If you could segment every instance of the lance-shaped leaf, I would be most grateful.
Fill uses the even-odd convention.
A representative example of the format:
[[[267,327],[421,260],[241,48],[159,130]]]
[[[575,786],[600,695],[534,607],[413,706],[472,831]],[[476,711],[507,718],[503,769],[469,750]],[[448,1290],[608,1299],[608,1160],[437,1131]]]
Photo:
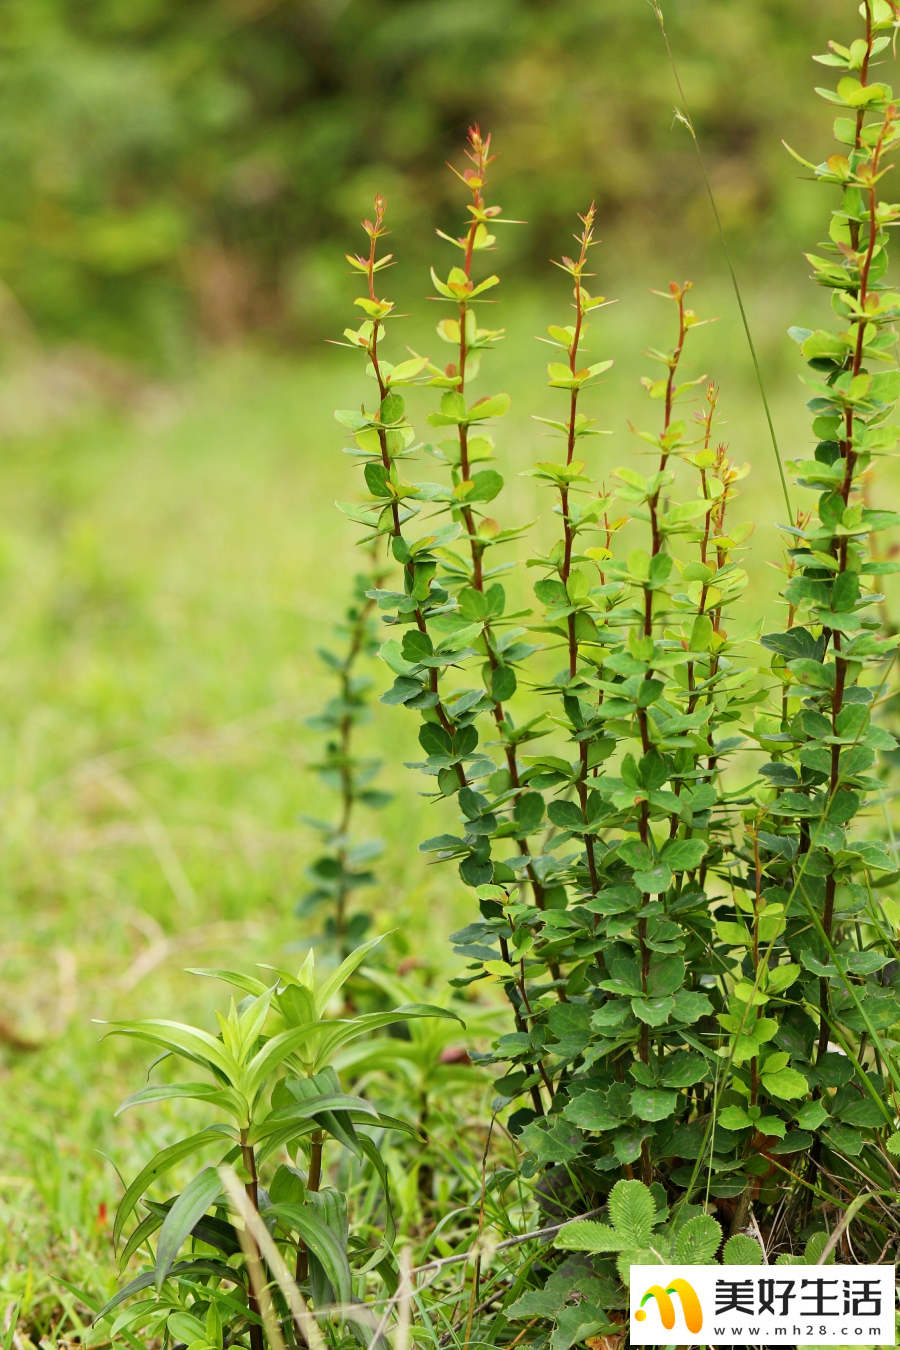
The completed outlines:
[[[411,1137],[421,1140],[422,1136],[417,1128],[409,1123],[379,1111],[377,1123],[380,1128],[395,1130],[407,1134]],[[350,1116],[356,1125],[369,1125],[373,1123],[367,1117],[351,1111]]]
[[[295,1144],[297,1140],[316,1131],[320,1126],[315,1118],[310,1118],[305,1121],[294,1121],[289,1123],[265,1136],[256,1146],[256,1159],[259,1168],[270,1158],[277,1155],[284,1147]]]
[[[133,1254],[146,1242],[148,1238],[162,1226],[165,1218],[165,1212],[161,1213],[155,1210],[146,1216],[135,1228],[129,1238],[119,1258],[120,1272],[124,1270]]]
[[[379,1114],[375,1107],[361,1097],[336,1092],[310,1095],[307,1099],[277,1109],[269,1114],[265,1119],[254,1126],[250,1133],[248,1142],[253,1144],[292,1122],[312,1119],[337,1113],[344,1114],[353,1110],[373,1119],[373,1124],[377,1124]]]
[[[242,1123],[248,1120],[249,1106],[245,1099],[235,1090],[216,1084],[195,1082],[191,1083],[154,1085],[140,1090],[126,1098],[115,1112],[116,1117],[133,1106],[169,1099],[191,1099],[209,1102],[233,1115]]]
[[[350,1021],[324,1023],[329,1029],[323,1036],[318,1053],[317,1068],[325,1065],[339,1047],[368,1032],[393,1023],[425,1017],[436,1017],[453,1019],[465,1025],[457,1015],[448,1009],[428,1004],[408,1004],[386,1013],[364,1014]]]
[[[352,1299],[351,1275],[346,1253],[332,1230],[316,1216],[309,1206],[290,1203],[272,1205],[266,1212],[267,1216],[274,1216],[287,1228],[294,1230],[320,1262],[327,1277],[334,1289],[339,1303],[348,1305]]]
[[[236,1022],[229,1018],[229,1033],[223,1036],[227,1044],[230,1035],[235,1034],[230,1030],[233,1026],[237,1032],[237,1039],[235,1053],[240,1062],[244,1062],[249,1052],[258,1042],[268,1015],[272,1000],[274,989],[267,989],[264,994],[249,1002],[240,1014]],[[218,1012],[216,1015],[224,1031],[224,1020]]]
[[[221,980],[257,998],[265,993],[268,986],[255,977],[239,972],[216,968],[186,968],[188,973]]]
[[[233,1283],[241,1284],[241,1274],[239,1270],[209,1259],[200,1259],[179,1263],[172,1267],[169,1275],[178,1276],[195,1274],[227,1280]],[[115,1294],[96,1314],[93,1320],[95,1323],[103,1319],[116,1307],[134,1294],[150,1287],[155,1283],[155,1271],[144,1271]],[[254,1321],[262,1321],[252,1313],[245,1312],[244,1316]]]
[[[277,971],[283,987],[276,997],[276,1006],[282,1015],[288,1028],[305,1024],[318,1018],[320,1014],[313,990],[303,984],[287,972]]]
[[[312,1046],[313,1039],[334,1023],[318,1019],[297,1027],[293,1027],[269,1039],[249,1062],[242,1077],[241,1086],[249,1100],[253,1100],[270,1074],[294,1054]]]
[[[240,1241],[237,1232],[231,1223],[205,1213],[193,1227],[192,1232],[195,1238],[215,1248],[227,1257],[237,1254],[241,1249]],[[158,1218],[160,1226],[164,1221],[169,1211],[174,1203],[174,1199],[161,1204],[145,1199],[142,1203],[150,1210],[152,1215]]]
[[[156,1290],[160,1290],[174,1263],[179,1249],[198,1221],[221,1192],[221,1183],[218,1172],[214,1167],[207,1167],[196,1176],[178,1197],[168,1213],[159,1236],[155,1269]]]
[[[388,934],[383,934],[358,946],[323,983],[316,994],[317,1012],[322,1016],[333,998],[353,972],[360,966],[367,956]]]
[[[126,1191],[119,1205],[113,1229],[113,1240],[115,1245],[120,1240],[124,1224],[142,1196],[151,1185],[178,1163],[207,1146],[235,1138],[235,1132],[230,1126],[218,1124],[207,1128],[159,1151],[141,1171]]]
[[[119,1034],[141,1039],[203,1066],[216,1068],[234,1085],[240,1072],[235,1056],[230,1053],[221,1040],[200,1029],[164,1019],[143,1019],[139,1021],[100,1023],[109,1027],[107,1034]]]
[[[375,1171],[381,1183],[385,1204],[384,1240],[388,1247],[392,1247],[396,1236],[396,1227],[391,1198],[389,1176],[385,1162],[380,1150],[374,1141],[363,1133],[358,1136],[361,1149]]]

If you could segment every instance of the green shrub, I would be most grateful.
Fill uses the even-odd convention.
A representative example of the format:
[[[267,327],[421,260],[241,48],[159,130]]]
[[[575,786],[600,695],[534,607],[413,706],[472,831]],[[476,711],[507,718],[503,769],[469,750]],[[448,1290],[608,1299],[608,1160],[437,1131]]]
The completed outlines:
[[[887,46],[894,13],[885,0],[871,0],[864,37],[817,60],[839,68],[835,133],[843,149],[810,171],[840,191],[827,241],[811,259],[817,281],[830,289],[839,333],[793,331],[809,364],[815,457],[790,464],[799,488],[815,493],[785,530],[785,627],[765,634],[739,618],[751,524],[734,515],[739,469],[714,431],[719,393],[713,382],[680,378],[681,355],[700,320],[687,303],[690,283],[668,287],[677,332],[672,348],[647,353],[662,369],[643,382],[658,418],[634,443],[651,465],[605,463],[590,396],[611,361],[587,338],[605,301],[585,286],[596,212],[583,215],[575,255],[558,262],[574,291],[571,321],[550,328],[549,384],[560,404],[537,419],[559,443],[560,454],[523,471],[550,491],[560,533],[548,553],[528,556],[537,611],[515,609],[499,547],[520,539],[526,527],[492,518],[504,481],[491,465],[494,425],[510,407],[505,393],[470,394],[483,357],[504,333],[479,326],[479,307],[500,279],[476,271],[504,218],[487,200],[491,140],[472,130],[463,180],[471,199],[454,266],[431,277],[451,314],[437,326],[453,357],[444,368],[416,354],[394,366],[383,355],[393,304],[379,295],[385,202],[377,198],[367,254],[349,259],[368,283],[361,326],[344,331],[378,386],[373,407],[336,414],[352,434],[369,498],[340,508],[363,527],[367,545],[383,536],[402,572],[402,590],[372,589],[387,628],[380,654],[396,678],[381,701],[409,708],[419,720],[426,794],[444,801],[450,828],[419,847],[455,865],[478,910],[453,942],[469,969],[454,985],[499,980],[514,1021],[486,1061],[506,1065],[496,1087],[524,1151],[523,1175],[564,1167],[585,1209],[633,1171],[683,1206],[705,1196],[732,1202],[733,1228],[743,1226],[751,1197],[790,1228],[829,1193],[820,1169],[890,1185],[884,1145],[895,1129],[895,932],[876,896],[879,884],[893,881],[894,860],[858,817],[883,784],[869,770],[895,739],[872,722],[898,641],[879,632],[877,577],[898,568],[869,545],[900,516],[868,505],[866,487],[874,458],[893,449],[900,432],[888,419],[900,392],[892,329],[900,303],[885,281],[887,232],[900,210],[879,200],[879,184],[898,129],[890,89],[869,77],[869,61]],[[422,382],[443,391],[428,420],[437,444],[418,444],[400,390]],[[405,475],[416,454],[440,464],[444,482],[410,483]],[[625,524],[637,547],[617,548]]]

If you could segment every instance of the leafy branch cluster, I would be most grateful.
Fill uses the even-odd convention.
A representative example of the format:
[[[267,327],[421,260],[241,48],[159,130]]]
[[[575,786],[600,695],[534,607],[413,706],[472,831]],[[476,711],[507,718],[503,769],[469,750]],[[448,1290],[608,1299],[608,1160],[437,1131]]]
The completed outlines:
[[[611,362],[588,355],[589,328],[606,300],[586,287],[595,211],[583,215],[575,255],[560,260],[573,292],[572,321],[550,327],[549,387],[562,395],[559,413],[538,419],[559,441],[560,455],[522,471],[550,491],[560,533],[550,550],[527,557],[540,618],[509,603],[508,562],[494,563],[492,550],[525,534],[490,517],[504,482],[493,467],[493,423],[509,409],[506,394],[468,395],[483,356],[503,335],[478,326],[478,307],[499,278],[477,279],[475,255],[492,248],[501,208],[487,204],[490,139],[470,132],[466,230],[454,241],[463,263],[431,278],[454,315],[437,326],[456,358],[442,369],[418,354],[392,367],[382,353],[393,304],[376,293],[385,203],[378,201],[368,254],[350,260],[368,282],[363,323],[344,335],[365,356],[378,393],[371,410],[336,414],[352,434],[370,496],[362,505],[340,504],[371,542],[382,537],[403,570],[403,590],[372,589],[388,632],[380,653],[396,678],[381,700],[416,713],[428,792],[454,805],[458,827],[420,846],[455,863],[480,912],[453,940],[470,971],[453,983],[501,982],[516,1025],[484,1060],[508,1065],[496,1087],[526,1154],[525,1175],[562,1165],[580,1205],[634,1172],[686,1205],[701,1191],[731,1202],[737,1229],[752,1199],[804,1216],[825,1162],[849,1183],[860,1167],[883,1190],[898,1178],[886,1146],[897,1124],[895,947],[897,934],[878,898],[879,880],[893,882],[893,859],[855,820],[884,783],[869,770],[897,742],[872,720],[898,641],[880,633],[878,577],[898,568],[871,551],[875,534],[900,523],[897,513],[870,507],[867,496],[873,459],[892,450],[900,432],[889,420],[900,389],[893,358],[898,299],[886,286],[887,233],[899,210],[878,196],[898,120],[890,89],[868,78],[895,14],[885,0],[871,0],[863,37],[822,59],[849,72],[824,96],[852,115],[836,119],[836,137],[849,149],[813,169],[816,178],[841,189],[827,244],[811,258],[817,280],[831,289],[839,333],[794,331],[812,368],[814,458],[790,465],[814,504],[787,523],[783,628],[766,634],[734,617],[748,580],[742,557],[753,526],[733,516],[742,468],[715,434],[719,390],[711,380],[681,376],[683,352],[700,320],[688,304],[690,283],[668,289],[677,329],[671,349],[648,352],[662,372],[642,381],[659,418],[636,442],[653,463],[596,470],[599,426],[582,404]],[[399,386],[418,382],[443,391],[427,423],[449,439],[420,444]],[[409,482],[407,464],[419,454],[445,466],[445,482]]]
[[[307,877],[312,886],[297,906],[297,916],[305,921],[326,907],[321,939],[335,943],[342,958],[363,940],[371,924],[371,916],[364,911],[348,912],[354,891],[374,885],[377,877],[369,865],[384,852],[383,841],[376,839],[353,842],[352,829],[359,806],[377,811],[389,803],[391,795],[374,785],[381,762],[357,751],[358,729],[372,721],[368,697],[374,679],[359,668],[361,660],[377,652],[377,631],[371,614],[375,604],[365,593],[383,580],[385,573],[373,552],[368,572],[356,575],[352,601],[336,631],[343,649],[320,648],[319,656],[338,686],[335,694],[318,713],[307,719],[307,727],[328,736],[320,760],[310,765],[325,786],[339,795],[338,817],[331,821],[308,817],[306,822],[320,834],[324,851],[308,866]]]

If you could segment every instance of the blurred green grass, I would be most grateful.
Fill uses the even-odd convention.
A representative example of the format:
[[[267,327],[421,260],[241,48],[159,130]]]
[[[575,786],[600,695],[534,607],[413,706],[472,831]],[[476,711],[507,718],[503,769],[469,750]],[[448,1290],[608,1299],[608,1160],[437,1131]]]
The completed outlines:
[[[347,351],[329,348],[306,360],[250,349],[211,355],[179,384],[148,388],[126,406],[90,402],[57,422],[5,434],[0,455],[0,897],[0,1059],[0,1299],[21,1295],[46,1310],[60,1294],[51,1273],[111,1289],[109,1217],[121,1189],[105,1153],[129,1173],[174,1126],[167,1105],[114,1124],[112,1111],[144,1075],[144,1057],[102,1035],[91,1019],[152,1014],[208,1018],[217,991],[183,973],[185,965],[277,963],[306,936],[292,914],[315,843],[298,819],[304,811],[322,815],[321,787],[306,768],[319,742],[302,724],[329,692],[315,649],[327,640],[355,569],[352,528],[332,503],[353,494],[353,473],[331,410],[372,396],[359,365]],[[430,807],[398,760],[416,757],[415,729],[402,710],[379,708],[366,740],[387,758],[384,775],[395,801],[372,826],[389,844],[373,903],[378,930],[395,929],[392,951],[446,969],[445,935],[467,916],[467,902],[452,871],[427,867],[412,842],[451,823],[447,807]],[[695,309],[720,321],[696,331],[687,358],[690,376],[707,373],[720,384],[730,452],[753,466],[736,514],[755,521],[750,588],[738,618],[776,617],[777,574],[764,562],[780,550],[775,522],[786,518],[773,454],[733,297],[721,278],[695,291]],[[561,394],[545,389],[547,349],[533,340],[550,320],[565,321],[565,295],[527,294],[492,311],[488,322],[507,325],[508,338],[485,363],[477,392],[509,389],[514,411],[497,427],[498,455],[508,488],[494,506],[504,523],[539,517],[533,536],[550,538],[549,501],[516,473],[550,451],[530,413],[559,414]],[[664,289],[666,272],[637,282],[598,259],[601,288],[622,298],[597,321],[592,358],[617,361],[590,409],[614,434],[594,442],[592,469],[599,479],[641,450],[627,423],[652,427],[659,415],[637,382],[654,368],[640,351],[672,340],[672,308],[646,291],[647,280]],[[789,323],[814,324],[822,314],[798,278],[749,290],[747,299],[785,458],[805,452],[809,438],[797,349],[784,334]],[[437,353],[433,329],[416,319],[394,341]],[[420,390],[409,398],[420,431],[435,391]],[[878,500],[897,494],[897,469],[889,463],[879,477]],[[33,387],[12,371],[3,398]],[[434,462],[423,462],[418,475],[434,478]]]

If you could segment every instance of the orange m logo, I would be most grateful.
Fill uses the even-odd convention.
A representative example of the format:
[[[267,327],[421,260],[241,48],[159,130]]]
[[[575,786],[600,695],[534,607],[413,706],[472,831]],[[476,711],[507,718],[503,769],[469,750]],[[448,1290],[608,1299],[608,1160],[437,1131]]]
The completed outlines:
[[[698,1297],[692,1286],[684,1279],[675,1279],[665,1288],[658,1285],[651,1286],[641,1299],[641,1305],[635,1314],[635,1320],[644,1321],[647,1316],[643,1306],[651,1297],[656,1299],[663,1327],[668,1331],[675,1327],[675,1311],[671,1296],[676,1293],[680,1298],[686,1326],[690,1333],[696,1335],[701,1331],[703,1323],[702,1312]]]

